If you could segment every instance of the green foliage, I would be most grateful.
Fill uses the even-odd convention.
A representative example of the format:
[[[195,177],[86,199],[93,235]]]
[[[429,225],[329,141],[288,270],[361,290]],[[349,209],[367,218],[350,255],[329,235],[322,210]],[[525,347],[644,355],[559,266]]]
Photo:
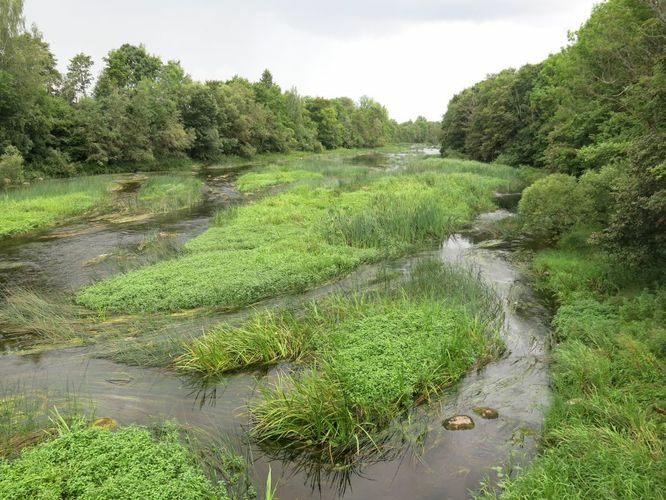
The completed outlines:
[[[405,287],[373,295],[330,298],[310,308],[296,329],[309,332],[305,345],[313,359],[309,369],[286,376],[264,392],[262,400],[251,405],[252,424],[251,435],[269,449],[319,454],[320,459],[338,464],[350,454],[359,457],[378,446],[383,431],[394,418],[443,387],[453,384],[476,362],[480,363],[497,352],[497,342],[489,333],[495,330],[496,299],[475,277],[455,272],[438,264],[428,262],[414,270],[414,276]],[[200,341],[205,342],[221,334],[213,332]],[[464,290],[474,292],[464,297],[455,292]],[[439,284],[438,278],[448,285],[456,283],[452,288]],[[232,338],[232,331],[221,333]]]
[[[149,177],[147,181],[143,183],[138,193],[137,200],[138,205],[137,210],[142,212],[159,213],[164,213],[179,209],[192,207],[201,202],[203,195],[202,189],[203,185],[202,181],[193,177],[160,175]]]
[[[214,488],[194,465],[192,456],[179,444],[178,433],[172,429],[153,436],[148,430],[136,427],[129,427],[113,432],[99,428],[77,429],[63,434],[55,439],[23,452],[15,462],[0,464],[0,497],[8,499],[33,498],[178,498],[189,499],[212,498],[229,498],[221,488]]]
[[[23,175],[24,171],[23,167],[24,161],[22,155],[16,147],[12,146],[7,146],[0,158],[0,178],[3,182],[3,184],[16,184],[23,181]]]
[[[519,213],[524,217],[526,230],[538,237],[548,239],[556,239],[566,230],[574,226],[580,219],[578,210],[582,201],[577,192],[577,182],[575,177],[562,174],[554,174],[537,181],[525,190],[519,203]]]
[[[103,309],[134,312],[176,310],[203,306],[240,307],[284,292],[298,292],[349,272],[363,263],[397,255],[432,242],[458,227],[471,221],[476,212],[493,207],[489,195],[508,182],[500,178],[466,173],[448,173],[445,167],[440,174],[433,172],[388,174],[385,178],[363,178],[361,183],[340,187],[319,187],[297,186],[280,194],[268,197],[221,214],[217,219],[218,224],[187,244],[185,255],[100,282],[80,291],[76,301],[94,310]],[[340,182],[339,175],[352,174],[356,180],[357,168],[328,169],[320,175],[329,174]],[[504,170],[500,167],[488,167],[488,173]],[[382,207],[389,208],[393,219],[387,217]],[[303,171],[296,162],[293,166],[294,171]]]
[[[240,328],[224,324],[219,325],[200,337],[185,345],[185,353],[176,360],[176,365],[180,370],[208,377],[250,366],[271,364],[283,359],[298,359],[307,349],[306,345],[311,334],[311,330],[318,317],[315,309],[305,319],[297,318],[293,312],[288,310],[255,315]]]
[[[0,237],[18,234],[50,226],[68,217],[81,214],[102,203],[109,198],[109,186],[112,179],[106,176],[98,176],[67,180],[53,180],[40,182],[32,185],[10,190],[0,194]]]
[[[235,183],[240,192],[249,192],[258,191],[275,185],[292,183],[300,181],[324,178],[321,173],[304,170],[284,170],[278,167],[265,169],[260,172],[252,172],[244,174],[237,179]]]
[[[443,132],[442,151],[456,150],[474,159],[489,160],[497,159],[513,165],[528,164],[563,173],[579,176],[587,171],[601,171],[601,176],[593,181],[588,176],[583,183],[600,181],[613,188],[600,197],[602,190],[596,189],[594,199],[584,198],[581,203],[591,201],[602,204],[586,214],[592,221],[605,227],[597,241],[633,267],[646,266],[664,259],[664,223],[666,211],[666,176],[663,169],[666,155],[666,71],[664,64],[666,49],[666,24],[661,3],[642,0],[608,0],[595,7],[589,20],[570,37],[570,45],[538,65],[503,71],[463,91],[452,99],[442,122]],[[616,179],[609,179],[603,172],[604,166],[608,175],[612,171]]]
[[[646,276],[630,272],[627,267],[589,249],[566,249],[539,251],[534,264],[540,288],[558,298],[559,306],[553,320],[556,343],[553,348],[552,374],[554,401],[547,413],[542,439],[544,450],[529,467],[513,478],[501,480],[501,498],[659,498],[666,485],[663,467],[664,455],[663,413],[666,403],[664,357],[666,353],[666,330],[663,325],[666,309],[664,286],[660,286],[663,268],[653,268]]]

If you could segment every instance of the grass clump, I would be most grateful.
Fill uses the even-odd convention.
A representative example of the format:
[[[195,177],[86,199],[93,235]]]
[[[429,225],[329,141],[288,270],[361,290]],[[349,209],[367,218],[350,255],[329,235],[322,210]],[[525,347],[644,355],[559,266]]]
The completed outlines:
[[[28,289],[18,288],[4,293],[3,302],[0,306],[0,325],[6,333],[14,335],[29,335],[33,341],[51,343],[82,339],[81,327],[85,318],[91,316],[90,311],[70,303],[64,299],[54,298]]]
[[[78,294],[76,301],[94,310],[102,309],[121,312],[167,311],[208,306],[231,308],[244,306],[265,298],[288,292],[298,292],[350,272],[361,264],[403,254],[416,248],[435,243],[449,232],[471,221],[476,212],[493,208],[490,194],[506,183],[503,179],[466,173],[441,174],[427,172],[416,174],[395,173],[366,179],[360,184],[342,185],[336,180],[335,185],[322,187],[296,186],[284,192],[225,212],[216,217],[216,225],[185,245],[185,254],[177,258],[109,279],[86,288]]]
[[[193,458],[181,444],[176,430],[161,432],[157,437],[146,429],[135,427],[127,427],[114,432],[97,428],[83,428],[64,433],[57,438],[25,451],[12,463],[0,463],[0,497],[8,499],[35,498],[174,498],[184,499],[228,498],[223,488],[215,488],[195,466]]]
[[[155,213],[164,213],[185,208],[189,208],[200,203],[203,197],[203,182],[193,177],[170,175],[150,176],[140,188],[137,195],[137,211]]]
[[[251,436],[267,447],[284,451],[320,454],[325,461],[336,461],[350,455],[358,456],[379,446],[383,431],[394,418],[443,387],[452,385],[474,365],[483,363],[500,351],[500,344],[494,335],[500,323],[499,306],[493,292],[479,282],[473,273],[458,271],[435,262],[425,262],[416,267],[408,280],[397,287],[366,294],[334,295],[310,304],[302,311],[261,312],[239,327],[223,325],[186,344],[186,353],[175,362],[180,369],[210,376],[258,364],[274,363],[280,360],[299,360],[304,364],[301,371],[283,377],[274,387],[266,388],[260,401],[251,406],[252,423]]]
[[[553,320],[556,344],[553,348],[552,374],[554,401],[547,413],[542,438],[543,452],[521,475],[500,482],[501,498],[659,498],[666,489],[666,475],[664,469],[664,416],[666,412],[666,366],[664,362],[666,351],[666,290],[658,281],[664,270],[652,268],[649,277],[628,270],[592,247],[562,245],[558,248],[537,252],[534,264],[536,280],[540,289],[550,294],[558,308]],[[499,493],[490,491],[487,495],[493,497]]]
[[[289,184],[297,182],[323,178],[322,173],[305,170],[287,170],[273,165],[259,172],[250,172],[243,175],[238,178],[235,183],[238,190],[244,193],[257,191],[281,184]]]
[[[114,179],[109,176],[93,176],[63,180],[49,180],[14,189],[10,189],[0,192],[0,237],[12,236],[55,225],[70,217],[82,214],[109,201],[110,193],[109,188]]]

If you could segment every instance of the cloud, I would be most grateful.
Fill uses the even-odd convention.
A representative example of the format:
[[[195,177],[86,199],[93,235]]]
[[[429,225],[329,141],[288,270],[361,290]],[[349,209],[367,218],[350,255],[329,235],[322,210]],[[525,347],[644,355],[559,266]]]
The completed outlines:
[[[302,94],[332,97],[345,95],[357,99],[367,93],[387,106],[392,116],[402,121],[420,114],[432,119],[439,119],[451,97],[465,87],[502,68],[540,61],[566,44],[566,31],[578,28],[589,15],[594,0],[354,0],[321,1],[293,0],[277,1],[259,0],[116,0],[112,2],[97,0],[26,0],[27,22],[36,22],[64,69],[69,58],[81,50],[96,59],[95,72],[102,68],[102,57],[123,43],[144,44],[149,51],[163,58],[180,60],[185,70],[198,80],[230,78],[236,74],[257,80],[264,68],[269,68],[282,88],[296,86]]]
[[[287,2],[277,2],[273,0],[247,0],[243,3],[256,12],[271,13],[275,18],[285,22],[295,29],[315,34],[330,36],[344,36],[383,32],[416,23],[433,23],[445,21],[458,21],[480,23],[491,21],[513,21],[543,24],[551,24],[569,13],[571,9],[581,4],[581,0],[345,0],[329,1],[291,0]],[[225,1],[230,6],[235,2]]]

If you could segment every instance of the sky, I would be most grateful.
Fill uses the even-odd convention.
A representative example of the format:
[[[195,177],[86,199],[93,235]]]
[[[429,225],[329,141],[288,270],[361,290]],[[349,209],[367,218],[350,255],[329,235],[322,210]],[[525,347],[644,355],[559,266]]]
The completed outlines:
[[[144,44],[148,51],[166,60],[178,60],[195,80],[228,79],[237,74],[255,81],[267,67],[284,90],[295,86],[302,95],[330,97],[347,96],[356,99],[367,94],[387,107],[392,118],[403,121],[422,115],[431,120],[440,120],[451,97],[489,74],[511,67],[538,62],[566,45],[568,31],[576,30],[590,15],[595,0],[236,0],[25,0],[25,15],[28,24],[36,23],[58,60],[60,69],[64,70],[69,59],[79,51],[93,56],[96,74],[102,67],[104,54],[124,43]]]

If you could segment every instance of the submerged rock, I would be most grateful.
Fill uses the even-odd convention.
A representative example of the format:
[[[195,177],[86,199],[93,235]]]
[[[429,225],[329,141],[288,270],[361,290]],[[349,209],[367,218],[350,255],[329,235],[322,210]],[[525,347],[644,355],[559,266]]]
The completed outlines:
[[[475,413],[485,419],[497,419],[499,415],[498,411],[492,408],[486,407],[475,407],[473,410]]]
[[[475,426],[474,422],[470,416],[464,415],[457,415],[444,420],[443,425],[445,429],[453,431],[456,430],[466,430],[473,429]]]
[[[107,417],[101,417],[93,420],[90,424],[91,427],[96,427],[106,429],[111,429],[117,427],[117,422],[115,419]]]

